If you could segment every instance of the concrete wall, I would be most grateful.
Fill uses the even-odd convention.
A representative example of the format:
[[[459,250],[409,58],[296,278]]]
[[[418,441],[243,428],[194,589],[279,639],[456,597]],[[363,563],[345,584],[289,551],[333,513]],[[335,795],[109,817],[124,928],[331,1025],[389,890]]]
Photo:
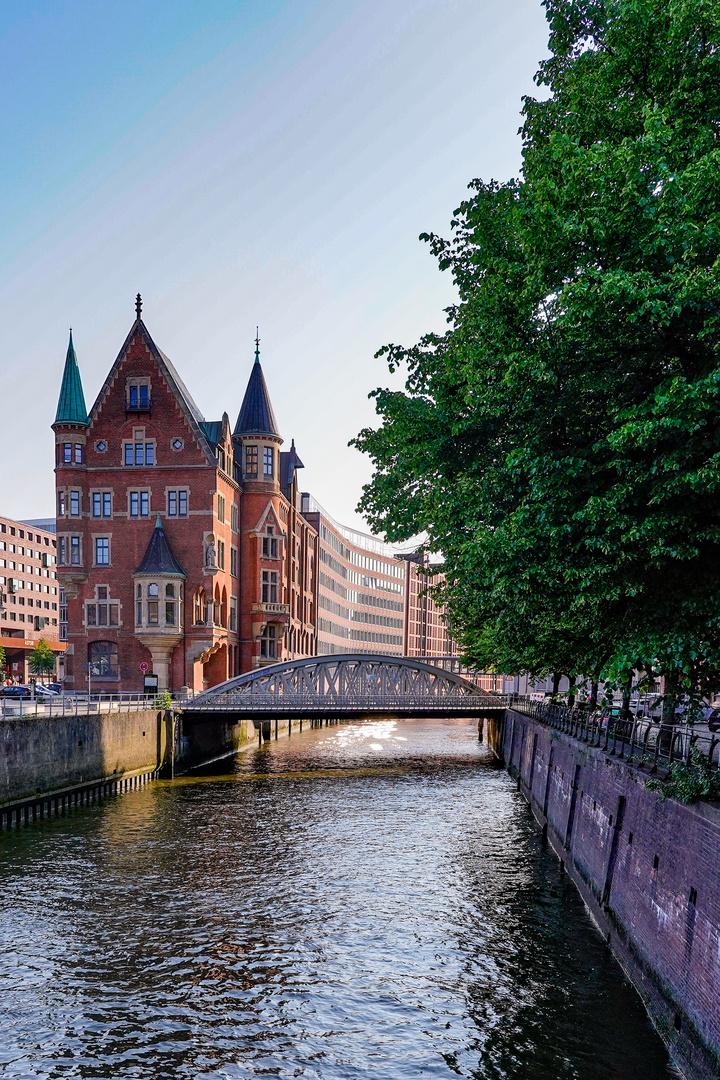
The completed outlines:
[[[260,740],[289,735],[289,720],[259,720],[257,728],[252,718],[212,714],[175,714],[154,709],[146,711],[48,717],[7,718],[0,723],[0,827],[79,804],[126,788],[124,781],[182,774],[193,767],[233,753]],[[291,726],[296,731],[300,728],[297,719]],[[71,800],[63,797],[75,792]],[[22,814],[14,812],[22,806]]]
[[[7,718],[0,723],[0,806],[105,778],[110,779],[138,772],[154,772],[160,770],[167,758],[169,729],[163,713],[155,709],[139,712],[105,713],[82,716]]]
[[[516,778],[547,838],[580,892],[612,950],[639,991],[654,1022],[679,1068],[692,1080],[718,1080],[720,1068],[720,808],[710,804],[683,805],[646,789],[647,774],[523,715],[509,710],[501,724],[490,725],[490,743]]]

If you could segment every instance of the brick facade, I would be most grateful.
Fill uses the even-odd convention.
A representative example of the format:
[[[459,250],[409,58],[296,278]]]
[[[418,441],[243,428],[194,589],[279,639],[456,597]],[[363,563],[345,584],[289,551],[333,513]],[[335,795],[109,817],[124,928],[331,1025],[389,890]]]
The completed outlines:
[[[91,410],[87,415],[71,340],[55,425],[58,579],[65,589],[68,611],[67,686],[86,689],[89,669],[92,691],[141,690],[144,680],[143,665],[172,691],[188,685],[198,692],[254,666],[315,652],[314,615],[315,532],[298,515],[296,469],[302,466],[294,451],[280,453],[280,435],[232,432],[227,414],[220,421],[206,422],[166,356],[157,348],[139,314]],[[255,446],[261,466],[260,476],[245,474],[246,451]],[[273,465],[269,476],[262,473],[262,462]],[[152,547],[156,561],[146,562]]]

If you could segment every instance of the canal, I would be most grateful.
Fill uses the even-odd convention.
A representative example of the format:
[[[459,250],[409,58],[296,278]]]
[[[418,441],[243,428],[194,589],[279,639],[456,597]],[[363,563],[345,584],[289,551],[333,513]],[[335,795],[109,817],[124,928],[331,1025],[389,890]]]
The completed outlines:
[[[635,993],[608,952],[506,773],[493,766],[469,722],[387,721],[314,729],[213,764],[190,776],[152,784],[104,802],[0,836],[0,1078],[317,1078],[337,1080],[471,1077],[481,1080],[660,1080],[677,1076]]]

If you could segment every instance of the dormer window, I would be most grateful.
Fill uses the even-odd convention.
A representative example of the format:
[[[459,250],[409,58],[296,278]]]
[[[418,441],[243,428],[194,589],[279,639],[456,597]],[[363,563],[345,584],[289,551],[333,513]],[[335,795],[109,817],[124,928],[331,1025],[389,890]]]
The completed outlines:
[[[150,407],[150,380],[146,376],[137,378],[129,379],[126,385],[127,403],[127,411],[147,411]]]

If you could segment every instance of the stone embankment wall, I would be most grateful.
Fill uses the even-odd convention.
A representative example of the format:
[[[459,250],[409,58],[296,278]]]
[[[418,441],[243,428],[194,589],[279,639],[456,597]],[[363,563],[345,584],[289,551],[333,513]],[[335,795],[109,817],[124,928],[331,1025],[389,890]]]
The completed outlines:
[[[490,743],[514,776],[564,868],[574,882],[607,942],[641,995],[651,1017],[684,1075],[692,1080],[717,1080],[720,1075],[720,808],[707,804],[684,805],[672,800],[665,801],[646,788],[647,775],[597,748],[593,748],[519,713],[508,710],[502,723],[490,724]]]
[[[0,827],[5,827],[93,800],[159,776],[172,776],[256,742],[258,734],[251,718],[236,719],[212,715],[195,718],[156,709],[140,711],[106,712],[83,715],[10,717],[0,721]]]

